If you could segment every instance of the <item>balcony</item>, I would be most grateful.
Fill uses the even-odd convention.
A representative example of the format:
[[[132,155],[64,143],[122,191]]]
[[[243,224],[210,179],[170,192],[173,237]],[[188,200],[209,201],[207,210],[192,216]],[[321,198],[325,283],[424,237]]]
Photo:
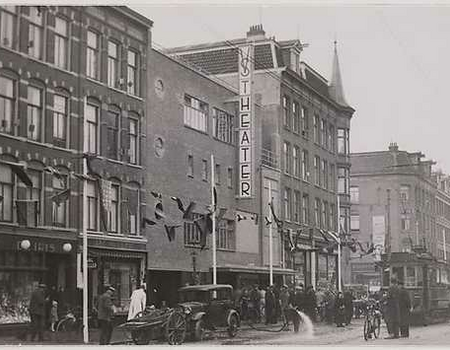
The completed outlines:
[[[279,169],[279,164],[277,154],[267,149],[264,149],[263,147],[261,154],[261,159],[262,165],[275,169]]]

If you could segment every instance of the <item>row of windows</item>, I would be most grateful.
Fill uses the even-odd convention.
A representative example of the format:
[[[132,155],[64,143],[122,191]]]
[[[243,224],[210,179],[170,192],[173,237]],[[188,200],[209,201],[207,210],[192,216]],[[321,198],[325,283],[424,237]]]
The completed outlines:
[[[202,158],[201,165],[201,179],[206,182],[209,180],[210,174],[210,166],[208,160]],[[194,159],[193,155],[188,155],[187,162],[187,175],[192,178],[195,177],[194,164]],[[222,177],[221,172],[221,165],[216,163],[214,170],[215,184],[220,185],[222,181],[221,178]],[[233,168],[229,167],[227,169],[227,184],[228,188],[233,188]]]
[[[103,39],[101,34],[90,29],[87,33],[86,64],[86,75],[94,80],[104,81],[111,87],[120,89],[136,96],[140,96],[140,79],[139,75],[140,69],[140,56],[137,50],[129,49],[123,50],[119,40],[109,40],[106,47],[102,47]],[[55,23],[53,31],[49,30],[47,13],[39,7],[29,7],[29,16],[27,50],[28,55],[41,61],[46,56],[47,61],[62,69],[68,70],[71,65],[71,22],[60,16],[55,17]],[[26,31],[27,27],[17,26],[19,19],[17,6],[2,6],[0,10],[0,45],[14,49],[18,47],[19,43],[16,38],[19,38],[18,29]],[[102,77],[102,55],[107,56],[107,77]],[[49,46],[53,48],[53,54],[49,49],[46,55],[45,49]]]
[[[443,217],[450,221],[450,205],[445,202],[438,199],[436,201],[436,215]]]
[[[38,170],[28,169],[27,173],[32,183],[32,187],[26,187],[17,180],[9,165],[0,164],[0,195],[2,199],[0,203],[0,222],[6,222],[23,224],[30,227],[46,225],[57,227],[69,227],[68,214],[71,199],[69,195],[63,195],[57,201],[54,197],[72,185],[68,175],[54,175]],[[107,213],[107,231],[112,233],[127,232],[133,236],[139,233],[138,217],[137,213],[131,214],[130,209],[139,208],[139,196],[138,189],[134,190],[134,195],[129,196],[134,199],[120,205],[120,197],[122,189],[119,184],[111,184],[111,205]],[[88,205],[88,230],[99,231],[99,216],[100,206],[97,185],[89,180],[87,193]],[[127,220],[121,223],[120,209],[127,213]],[[47,210],[51,211],[50,215],[46,214]],[[48,205],[48,200],[51,200],[51,206]],[[129,227],[121,227],[121,224]],[[50,218],[50,223],[46,218]]]
[[[218,249],[229,250],[235,250],[236,248],[235,225],[235,221],[223,219],[217,224],[216,239],[216,246]],[[201,235],[199,230],[197,226],[192,222],[184,222],[184,245],[192,247],[200,246],[201,242]],[[202,216],[200,214],[194,213],[193,218],[195,220],[200,218]]]
[[[208,126],[209,108],[208,104],[188,95],[185,95],[184,100],[184,111],[183,109],[184,124],[189,127],[200,131],[206,133],[208,132]],[[213,137],[219,140],[230,144],[234,144],[234,116],[233,116],[226,112],[214,107],[212,110],[212,117]]]

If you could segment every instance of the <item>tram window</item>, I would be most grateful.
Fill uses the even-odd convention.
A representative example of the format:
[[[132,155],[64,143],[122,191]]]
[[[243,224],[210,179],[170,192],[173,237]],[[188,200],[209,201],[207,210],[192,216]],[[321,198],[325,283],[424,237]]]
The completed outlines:
[[[411,287],[416,285],[415,276],[415,267],[410,267],[409,265],[406,270],[406,281],[405,285]]]

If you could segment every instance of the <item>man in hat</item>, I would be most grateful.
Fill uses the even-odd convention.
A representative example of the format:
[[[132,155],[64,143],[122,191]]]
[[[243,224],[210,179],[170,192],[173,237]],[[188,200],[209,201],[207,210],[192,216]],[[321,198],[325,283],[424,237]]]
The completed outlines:
[[[31,341],[34,341],[37,333],[39,342],[44,340],[43,334],[44,332],[45,314],[45,306],[46,302],[45,297],[46,284],[40,283],[37,288],[32,294],[30,300],[29,310],[31,321],[30,327],[31,335]]]
[[[392,278],[391,281],[391,286],[390,286],[387,294],[386,313],[386,317],[387,321],[390,325],[391,330],[391,334],[389,335],[388,339],[395,339],[399,338],[399,326],[400,318],[399,297],[399,293],[398,282],[396,278]]]
[[[411,309],[411,301],[410,296],[407,290],[405,289],[403,280],[399,280],[399,316],[400,336],[405,338],[409,337],[410,313]]]
[[[98,319],[100,331],[99,345],[108,345],[111,339],[113,327],[112,326],[112,318],[114,311],[112,300],[112,296],[115,291],[115,288],[111,286],[108,286],[103,294],[99,297],[98,304]]]

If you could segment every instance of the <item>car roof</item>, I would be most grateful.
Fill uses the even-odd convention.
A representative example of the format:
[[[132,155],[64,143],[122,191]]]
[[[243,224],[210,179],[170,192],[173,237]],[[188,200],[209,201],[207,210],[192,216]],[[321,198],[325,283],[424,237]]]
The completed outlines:
[[[222,289],[231,289],[232,291],[233,287],[231,285],[225,284],[208,284],[204,285],[195,285],[182,287],[177,291],[183,291],[181,292],[188,291],[206,291]]]

